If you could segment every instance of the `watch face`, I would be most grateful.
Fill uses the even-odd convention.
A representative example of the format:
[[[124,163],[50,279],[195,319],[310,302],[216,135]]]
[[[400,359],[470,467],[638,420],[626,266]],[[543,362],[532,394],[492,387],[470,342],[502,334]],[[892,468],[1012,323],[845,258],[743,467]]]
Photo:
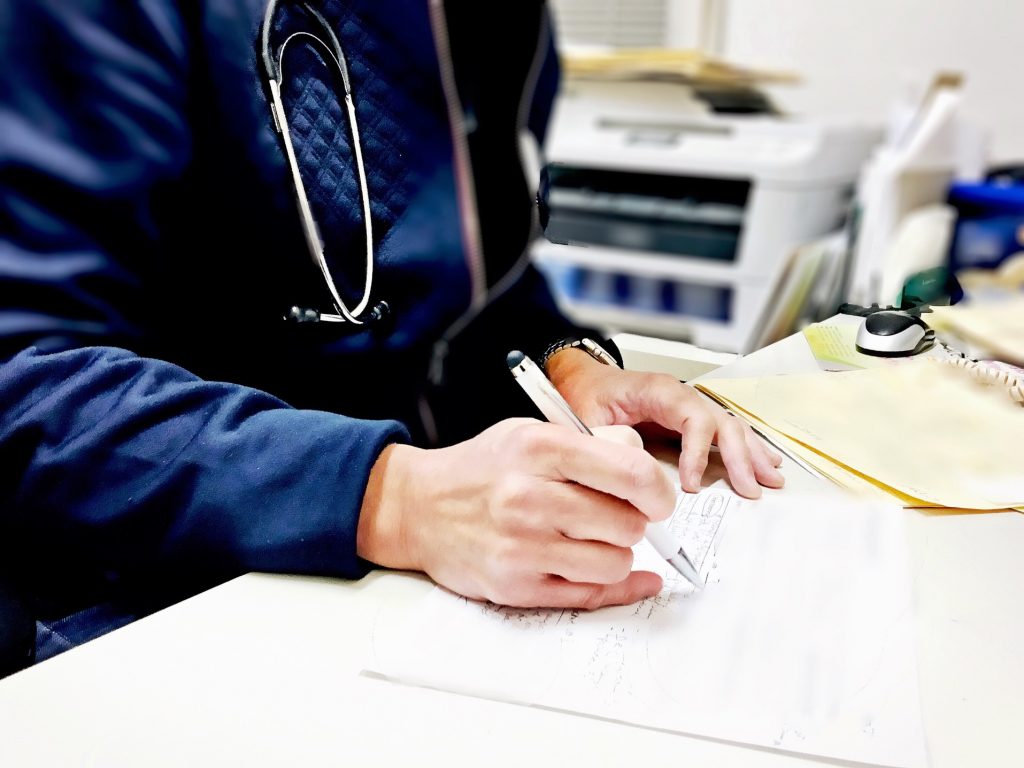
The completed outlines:
[[[605,364],[618,367],[618,363],[613,356],[597,343],[588,338],[583,338],[579,343],[591,356]]]

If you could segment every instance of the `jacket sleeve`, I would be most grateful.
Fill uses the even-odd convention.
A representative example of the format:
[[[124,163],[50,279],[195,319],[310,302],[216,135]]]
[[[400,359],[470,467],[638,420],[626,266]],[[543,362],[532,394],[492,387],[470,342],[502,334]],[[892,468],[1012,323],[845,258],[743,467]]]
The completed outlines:
[[[172,188],[191,158],[187,118],[188,42],[174,2],[122,3],[0,0],[0,53],[11,74],[0,83],[0,503],[0,536],[5,546],[26,547],[45,557],[67,553],[78,563],[111,579],[135,572],[264,570],[354,576],[365,572],[355,550],[355,528],[369,470],[385,444],[407,437],[398,423],[361,421],[327,413],[296,410],[264,393],[236,385],[203,381],[172,364],[135,354],[145,337],[141,299],[148,249],[160,236],[149,215],[150,200]]]
[[[0,463],[3,467],[3,507],[13,527],[28,541],[46,537],[58,549],[73,544],[78,557],[120,574],[156,567],[207,570],[220,573],[259,570],[356,576],[364,571],[355,553],[355,528],[369,470],[383,446],[404,436],[398,423],[360,421],[328,413],[292,409],[269,395],[240,386],[202,381],[176,366],[112,348],[91,347],[53,353],[25,350],[3,364],[0,391]]]

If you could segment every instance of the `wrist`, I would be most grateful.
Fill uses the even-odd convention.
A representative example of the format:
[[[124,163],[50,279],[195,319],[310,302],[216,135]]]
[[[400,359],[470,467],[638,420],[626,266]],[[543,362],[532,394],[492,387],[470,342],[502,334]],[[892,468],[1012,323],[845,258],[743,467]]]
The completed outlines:
[[[360,511],[356,540],[357,554],[365,560],[384,567],[405,570],[420,570],[408,523],[408,512],[412,509],[413,487],[411,467],[425,450],[402,444],[391,444],[381,452],[370,472]]]
[[[548,377],[559,391],[580,375],[588,375],[589,373],[606,374],[613,369],[592,357],[589,353],[577,348],[568,347],[557,352],[549,357],[545,365],[545,370]]]
[[[582,373],[589,373],[599,370],[588,363],[596,362],[603,368],[622,370],[622,362],[613,343],[607,340],[603,342],[617,354],[610,352],[592,339],[585,337],[581,338],[567,337],[550,345],[540,359],[540,366],[551,381],[558,387],[575,379]],[[606,370],[600,375],[608,375]],[[567,354],[571,352],[578,354]]]

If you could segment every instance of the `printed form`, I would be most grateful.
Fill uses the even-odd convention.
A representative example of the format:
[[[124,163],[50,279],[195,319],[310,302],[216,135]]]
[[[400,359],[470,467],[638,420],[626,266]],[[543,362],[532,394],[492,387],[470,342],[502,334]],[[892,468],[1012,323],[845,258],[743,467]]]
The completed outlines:
[[[709,582],[697,592],[643,541],[636,548],[636,567],[656,571],[666,579],[661,594],[636,604],[593,611],[517,609],[470,601],[437,587],[399,630],[375,636],[375,672],[395,681],[510,702],[540,706],[651,727],[810,754],[891,766],[925,765],[924,741],[917,690],[910,589],[901,509],[835,494],[801,498],[788,495],[748,503],[724,487],[711,487],[698,494],[682,494],[670,525]]]

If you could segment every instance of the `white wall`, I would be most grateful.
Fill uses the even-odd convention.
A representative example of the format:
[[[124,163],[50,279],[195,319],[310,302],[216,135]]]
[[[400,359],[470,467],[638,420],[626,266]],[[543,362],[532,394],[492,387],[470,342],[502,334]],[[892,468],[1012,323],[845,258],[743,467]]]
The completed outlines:
[[[655,47],[665,45],[668,39],[666,28],[667,6],[676,0],[562,0],[551,0],[559,27],[560,39],[564,42],[580,44],[608,44],[629,47]]]
[[[805,77],[805,84],[772,91],[783,108],[800,114],[837,115],[884,119],[889,105],[908,76],[926,80],[937,69],[961,71],[967,75],[965,113],[991,132],[994,160],[1024,160],[1024,0],[727,0],[724,51],[728,57],[741,62],[797,71]],[[673,42],[678,45],[692,44],[692,30],[676,29]],[[680,11],[693,5],[693,0],[670,0]]]

